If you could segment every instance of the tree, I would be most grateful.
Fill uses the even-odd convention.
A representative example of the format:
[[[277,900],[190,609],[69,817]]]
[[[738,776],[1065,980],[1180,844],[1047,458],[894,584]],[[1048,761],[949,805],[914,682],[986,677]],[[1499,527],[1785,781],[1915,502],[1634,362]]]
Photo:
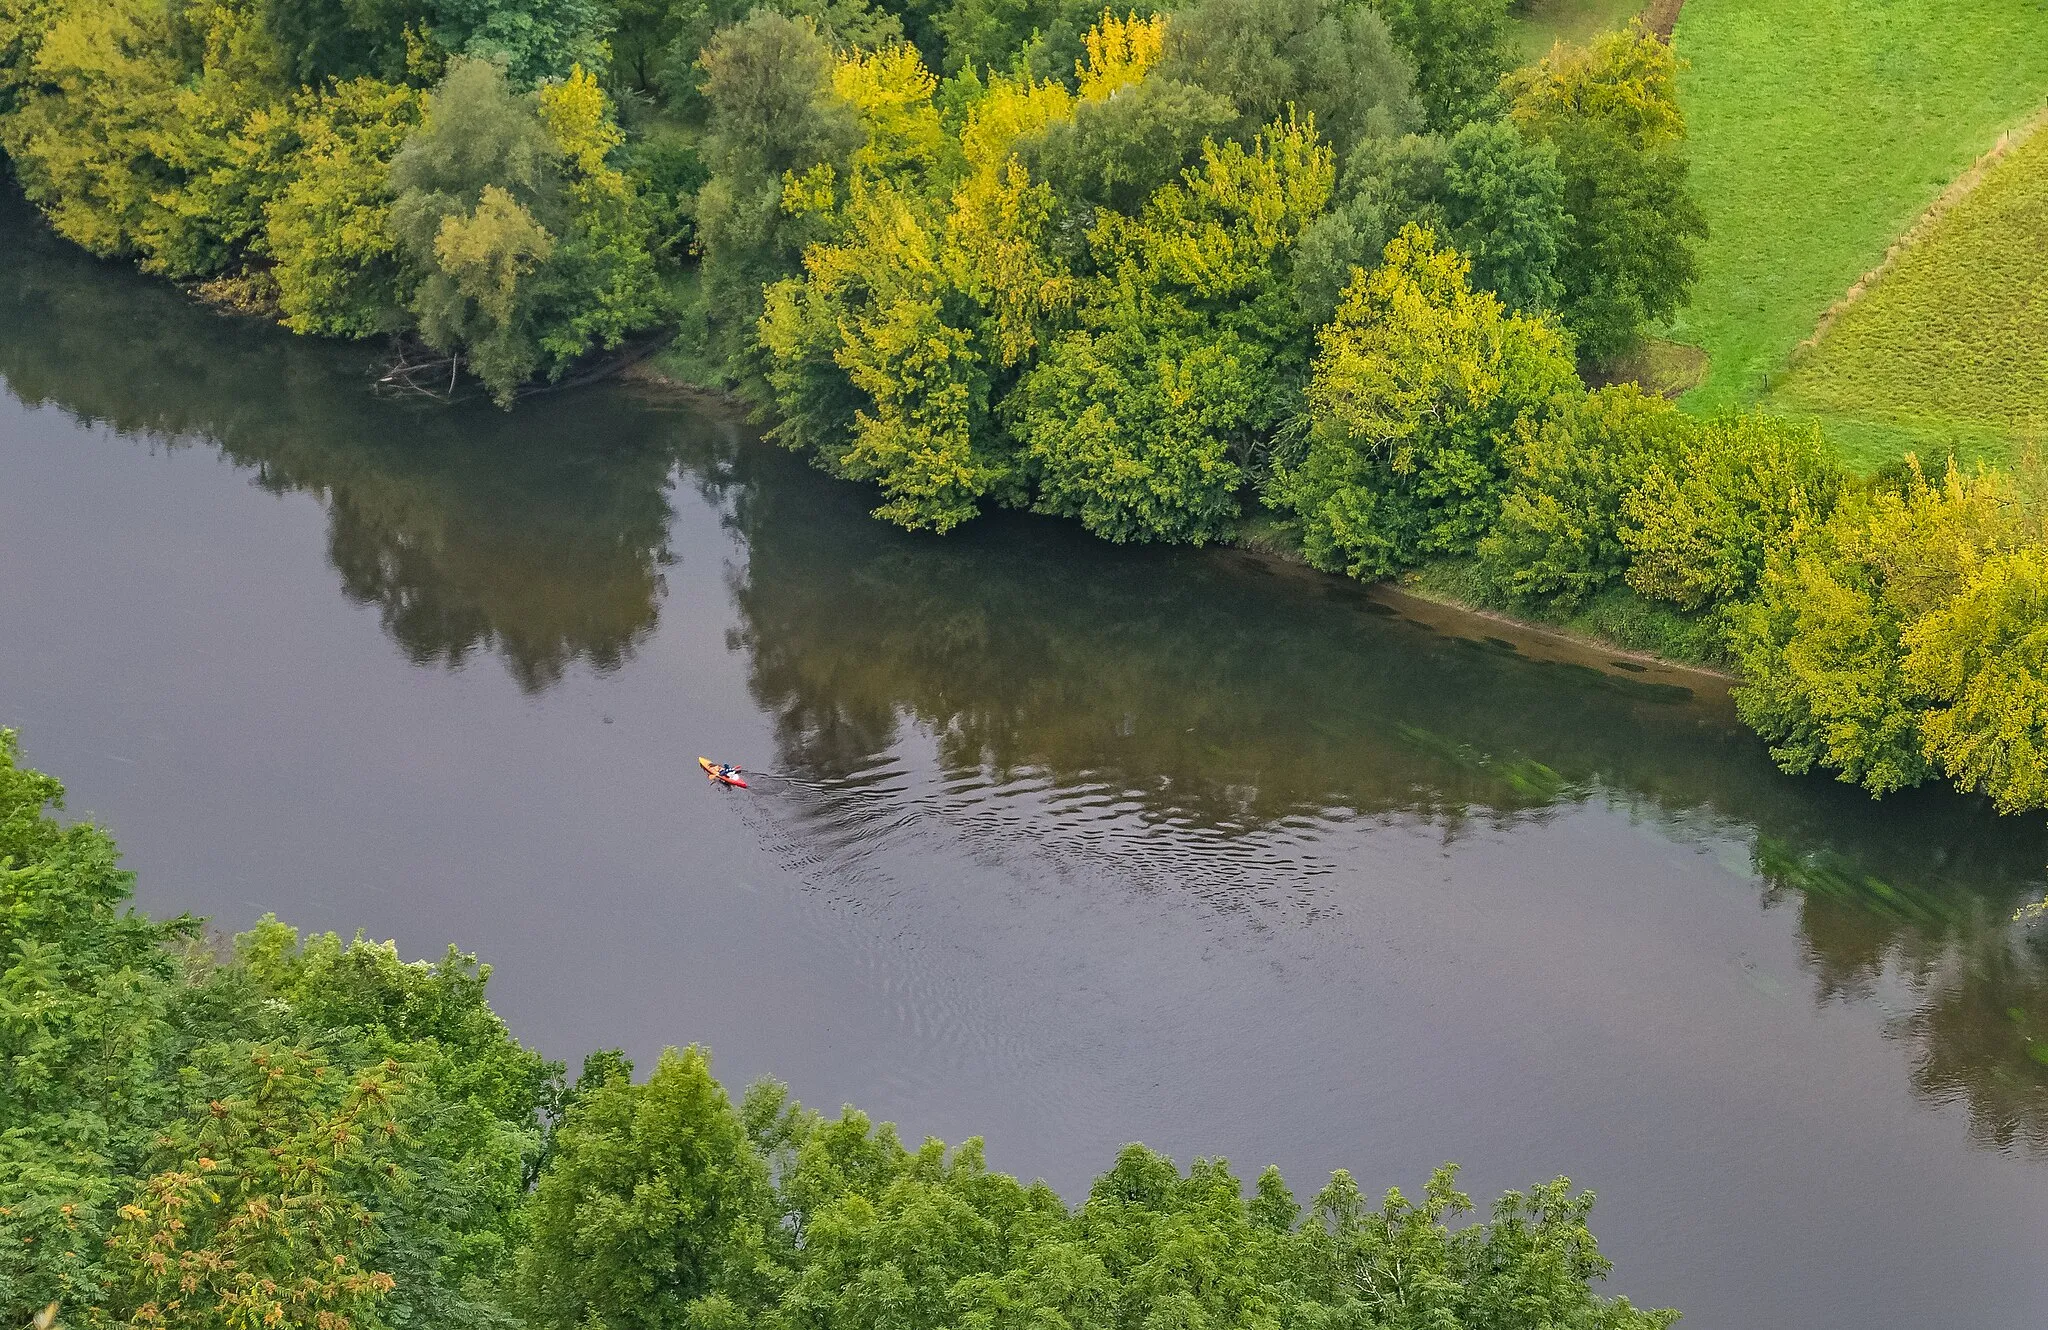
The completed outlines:
[[[1466,125],[1449,142],[1443,168],[1443,203],[1452,244],[1472,262],[1474,286],[1494,292],[1511,312],[1532,313],[1555,308],[1564,288],[1558,274],[1562,236],[1571,222],[1563,209],[1564,185],[1553,146],[1545,142],[1527,143],[1509,122],[1483,120]]]
[[[1341,154],[1366,135],[1389,136],[1419,127],[1422,112],[1413,92],[1414,68],[1377,12],[1363,5],[1336,6],[1324,0],[1202,0],[1170,18],[1156,76],[1192,85],[1229,100],[1237,112],[1230,136],[1247,142],[1269,125],[1292,114],[1313,121],[1319,134]]]
[[[1919,725],[1926,755],[1963,790],[1988,794],[2002,813],[2048,808],[2048,552],[2042,549],[2038,522],[2022,547],[1994,555],[1975,569],[1958,595],[1904,630],[1904,675],[1908,686],[1928,703]]]
[[[389,1063],[336,1076],[314,1049],[258,1045],[230,1060],[204,1108],[171,1130],[164,1143],[165,1164],[120,1211],[122,1222],[109,1243],[121,1322],[134,1327],[276,1326],[289,1330],[342,1330],[375,1324],[376,1304],[394,1288],[390,1274],[362,1266],[360,1252],[375,1231],[375,1213],[361,1198],[381,1185],[395,1185],[403,1176],[393,1156],[399,1139],[395,1109],[404,1092],[399,1067]]]
[[[1507,313],[1495,296],[1468,288],[1468,264],[1427,232],[1410,225],[1387,248],[1385,266],[1354,278],[1332,323],[1323,330],[1308,395],[1305,445],[1298,457],[1276,459],[1266,501],[1299,521],[1308,558],[1317,566],[1365,578],[1384,576],[1429,556],[1470,552],[1494,522],[1506,484],[1509,450],[1518,435],[1541,426],[1578,387],[1566,337],[1543,320]]]
[[[296,332],[355,338],[393,329],[401,324],[412,286],[391,227],[390,163],[419,122],[422,98],[408,87],[359,78],[300,96],[296,112],[302,144],[291,180],[265,208],[264,247],[275,262],[272,271],[284,324]]]
[[[1328,324],[1357,270],[1378,266],[1390,242],[1409,224],[1439,235],[1448,233],[1449,221],[1443,207],[1446,150],[1443,141],[1434,135],[1406,135],[1397,138],[1365,137],[1349,152],[1332,207],[1303,231],[1292,259],[1296,300],[1306,322],[1313,328]]]
[[[1374,0],[1399,42],[1416,64],[1416,85],[1430,129],[1450,134],[1470,121],[1490,118],[1496,110],[1499,81],[1513,63],[1509,17],[1510,0]]]
[[[1135,220],[1105,210],[1089,239],[1099,276],[1082,290],[1078,328],[1061,336],[1024,379],[1006,412],[1038,486],[1037,509],[1080,518],[1094,533],[1116,540],[1207,541],[1222,533],[1237,514],[1237,496],[1253,451],[1293,412],[1302,366],[1287,362],[1301,335],[1284,261],[1294,239],[1325,208],[1335,175],[1332,155],[1306,123],[1280,122],[1248,149],[1234,142],[1205,145],[1202,166],[1155,193]]]
[[[170,121],[178,85],[189,73],[175,54],[167,10],[144,0],[113,0],[109,3],[54,4],[42,17],[47,23],[34,44],[34,57],[14,94],[19,106],[0,122],[0,144],[27,197],[39,207],[59,234],[93,253],[103,256],[133,256],[140,249],[140,234],[158,207],[155,197],[177,186],[174,173],[150,148],[150,135]]]
[[[1639,592],[1690,609],[1745,599],[1753,592],[1773,551],[1796,544],[1804,532],[1826,518],[1842,488],[1843,476],[1816,427],[1753,413],[1711,422],[1683,443],[1673,462],[1654,462],[1622,499],[1621,538],[1630,555],[1627,583]]]
[[[318,89],[331,80],[350,81],[366,77],[396,83],[408,75],[419,33],[431,22],[433,11],[429,0],[359,0],[340,5],[328,0],[260,0],[261,24],[276,46],[286,75],[296,84]]]
[[[1510,447],[1510,483],[1497,521],[1478,546],[1482,564],[1496,585],[1517,598],[1546,599],[1568,607],[1623,578],[1630,558],[1620,532],[1624,498],[1653,466],[1671,466],[1695,426],[1665,399],[1643,394],[1635,384],[1606,387],[1577,399],[1536,428],[1519,433]]]
[[[411,300],[424,339],[439,350],[468,354],[472,366],[502,406],[541,363],[529,275],[553,253],[564,210],[561,156],[530,99],[513,93],[501,68],[488,61],[458,56],[428,102],[422,125],[408,140],[391,168],[392,228],[410,260],[424,275]]]
[[[1826,768],[1878,796],[1919,783],[1931,773],[1920,733],[1921,704],[1905,680],[1903,634],[1908,627],[1951,602],[1985,555],[2010,544],[2009,494],[1992,477],[1964,475],[1952,466],[1939,484],[1928,483],[1913,462],[1901,487],[1849,492],[1824,523],[1805,531],[1797,542],[1773,550],[1756,597],[1731,613],[1730,642],[1744,675],[1735,697],[1745,721],[1771,743],[1771,756],[1788,772]]]
[[[756,333],[764,307],[764,288],[797,270],[804,242],[814,227],[782,210],[783,176],[831,164],[843,175],[847,159],[865,136],[852,108],[832,93],[832,53],[811,22],[762,10],[719,32],[703,50],[704,94],[710,109],[704,151],[713,175],[699,194],[697,213],[707,349],[741,383],[760,372]]]
[[[445,51],[500,65],[516,88],[527,89],[547,80],[566,77],[573,68],[598,69],[604,67],[608,14],[599,0],[431,0],[432,35]]]
[[[635,1085],[624,1074],[605,1077],[582,1094],[554,1133],[551,1158],[532,1199],[532,1240],[522,1256],[519,1278],[522,1298],[536,1326],[567,1330],[598,1323],[619,1330],[661,1330],[693,1324],[692,1310],[706,1298],[748,1289],[752,1260],[767,1258],[777,1247],[770,1176],[700,1047],[665,1051],[645,1085]]]
[[[60,782],[19,765],[16,732],[0,728],[0,1311],[20,1322],[55,1297],[72,1304],[95,1297],[103,1279],[104,1243],[123,1191],[121,1170],[139,1165],[157,1121],[168,1111],[169,1015],[174,969],[168,947],[197,930],[192,920],[156,923],[128,908],[133,878],[119,869],[115,845],[105,830],[84,821],[63,827],[44,810],[64,806]]]
[[[1557,273],[1564,287],[1558,311],[1586,361],[1608,365],[1634,348],[1644,326],[1668,318],[1683,304],[1697,274],[1693,244],[1707,233],[1704,217],[1688,190],[1684,120],[1676,99],[1676,59],[1669,47],[1638,24],[1600,38],[1589,49],[1556,48],[1538,64],[1517,72],[1507,81],[1513,121],[1526,137],[1554,144],[1564,183],[1564,207],[1572,222],[1563,231]]]
[[[652,252],[651,219],[640,193],[612,161],[626,139],[596,78],[578,65],[566,78],[543,87],[535,94],[539,116],[566,167],[566,219],[559,244],[549,258],[536,292],[539,345],[551,376],[595,348],[614,349],[629,335],[653,324],[666,311]]]
[[[1019,155],[1033,178],[1044,181],[1064,207],[1063,229],[1082,238],[1073,248],[1076,258],[1085,255],[1085,236],[1097,207],[1123,213],[1136,212],[1153,191],[1169,184],[1198,159],[1204,141],[1222,136],[1239,119],[1234,106],[1228,99],[1187,83],[1151,73],[1112,97],[1087,100],[1020,147]]]

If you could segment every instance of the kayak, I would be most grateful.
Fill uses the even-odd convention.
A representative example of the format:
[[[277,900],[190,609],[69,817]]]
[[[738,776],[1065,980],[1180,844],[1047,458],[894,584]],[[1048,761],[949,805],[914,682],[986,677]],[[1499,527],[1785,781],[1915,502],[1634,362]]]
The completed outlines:
[[[748,788],[747,784],[739,775],[736,770],[730,774],[725,773],[718,764],[705,757],[699,757],[699,763],[709,777],[715,781],[733,787]]]

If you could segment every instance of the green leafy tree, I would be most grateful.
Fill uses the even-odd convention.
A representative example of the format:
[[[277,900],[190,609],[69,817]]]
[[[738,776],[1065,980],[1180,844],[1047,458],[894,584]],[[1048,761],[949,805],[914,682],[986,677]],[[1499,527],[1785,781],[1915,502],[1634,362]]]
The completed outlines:
[[[32,41],[24,34],[14,40],[35,51],[16,87],[17,106],[0,123],[0,143],[24,192],[63,237],[99,256],[136,256],[141,234],[158,208],[156,197],[176,187],[176,176],[151,146],[151,135],[171,121],[178,86],[190,72],[175,51],[169,13],[147,0],[60,0],[34,17],[45,25]]]
[[[1629,552],[1628,584],[1641,593],[1690,609],[1745,599],[1754,592],[1771,552],[1794,545],[1805,531],[1826,518],[1842,488],[1843,476],[1816,427],[1754,413],[1711,422],[1685,441],[1673,462],[1654,462],[1622,499],[1621,541]]]
[[[1448,143],[1443,170],[1443,205],[1452,244],[1471,261],[1473,285],[1494,292],[1508,309],[1522,314],[1554,309],[1564,289],[1558,274],[1562,238],[1570,222],[1564,210],[1564,181],[1550,143],[1526,143],[1510,122],[1481,120],[1464,126]]]
[[[1293,281],[1298,305],[1310,327],[1328,324],[1357,270],[1378,266],[1390,242],[1409,224],[1439,235],[1449,233],[1449,220],[1443,206],[1446,148],[1438,136],[1409,134],[1395,138],[1367,137],[1359,142],[1346,159],[1332,207],[1303,231],[1292,256]]]
[[[1267,500],[1300,523],[1306,554],[1315,565],[1361,577],[1381,577],[1434,555],[1470,552],[1494,523],[1507,482],[1510,449],[1517,438],[1541,425],[1579,390],[1566,337],[1543,320],[1507,313],[1494,295],[1469,289],[1467,263],[1428,233],[1410,226],[1388,246],[1384,267],[1357,276],[1331,324],[1323,330],[1308,396],[1305,443],[1298,456],[1276,458]]]
[[[174,1050],[169,1022],[171,987],[176,968],[168,947],[195,930],[190,920],[155,923],[129,909],[132,877],[119,869],[115,844],[104,830],[85,821],[63,827],[44,810],[63,805],[63,788],[55,779],[19,766],[16,733],[0,728],[0,1311],[19,1324],[55,1297],[71,1305],[95,1297],[102,1277],[104,1244],[122,1188],[122,1171],[139,1167],[155,1122],[171,1107],[163,1073]]]
[[[1938,484],[1925,480],[1914,462],[1901,486],[1849,492],[1823,524],[1808,529],[1796,543],[1773,550],[1756,598],[1732,612],[1730,640],[1745,679],[1735,695],[1745,721],[1770,742],[1772,757],[1785,769],[1798,774],[1820,767],[1880,795],[1919,783],[1931,774],[1919,725],[1923,703],[1905,679],[1905,630],[1953,602],[1985,558],[2013,545],[2012,496],[2009,485],[1989,475],[1966,476],[1952,466]]]
[[[775,1227],[776,1210],[767,1167],[751,1146],[745,1124],[715,1079],[702,1049],[666,1050],[648,1080],[640,1086],[603,1068],[554,1132],[550,1160],[532,1200],[532,1238],[522,1257],[519,1289],[534,1325],[565,1330],[600,1324],[619,1330],[653,1330],[697,1324],[691,1315],[715,1295],[748,1294],[760,1264],[791,1257]]]
[[[1176,181],[1182,171],[1198,161],[1205,141],[1223,137],[1239,118],[1235,107],[1228,99],[1188,83],[1150,74],[1112,97],[1086,101],[1019,148],[1019,156],[1033,178],[1045,182],[1062,205],[1061,231],[1075,237],[1066,247],[1078,260],[1087,254],[1086,238],[1098,207],[1121,213],[1136,213],[1153,192]]]
[[[1629,552],[1621,537],[1623,500],[1653,467],[1672,467],[1696,426],[1665,399],[1644,394],[1635,384],[1606,387],[1574,400],[1535,429],[1519,432],[1510,449],[1511,480],[1497,522],[1477,546],[1483,565],[1496,584],[1515,597],[1549,600],[1567,607],[1620,580],[1629,568]]]
[[[421,96],[408,87],[361,77],[300,98],[296,107],[301,144],[292,178],[265,208],[264,247],[275,263],[271,271],[284,324],[296,332],[355,338],[392,330],[402,323],[412,284],[391,226],[390,164],[420,120]]]
[[[567,77],[573,68],[604,68],[609,14],[599,0],[432,0],[431,33],[445,51],[500,65],[516,87],[529,88],[547,80]]]
[[[1509,18],[1510,0],[1372,0],[1416,65],[1416,85],[1431,129],[1448,133],[1471,121],[1490,118],[1497,110],[1499,81],[1513,63]]]
[[[1080,327],[1059,337],[1022,383],[1010,408],[1011,427],[1033,469],[1039,510],[1079,517],[1090,530],[1113,540],[1205,541],[1219,535],[1237,515],[1237,497],[1253,452],[1294,410],[1303,366],[1288,354],[1302,342],[1285,261],[1292,242],[1327,204],[1335,173],[1331,155],[1308,124],[1278,122],[1248,150],[1235,142],[1206,145],[1202,166],[1154,194],[1136,220],[1104,211],[1089,241],[1100,278],[1083,289],[1078,310]]]
[[[613,119],[611,106],[594,76],[579,67],[564,78],[537,91],[538,112],[553,145],[564,161],[566,218],[559,243],[543,270],[537,297],[540,347],[552,375],[594,349],[614,350],[628,336],[655,323],[666,312],[664,295],[652,253],[651,219],[642,195],[613,162],[626,138]]]
[[[1559,46],[1539,64],[1517,72],[1508,82],[1512,120],[1528,139],[1552,143],[1564,182],[1564,207],[1571,220],[1562,235],[1557,274],[1564,288],[1558,307],[1565,326],[1575,335],[1580,355],[1595,364],[1611,363],[1635,347],[1644,326],[1669,318],[1684,302],[1697,275],[1694,245],[1707,232],[1704,217],[1688,188],[1684,121],[1677,99],[1677,60],[1670,47],[1638,24],[1605,36],[1583,51]]]
[[[1238,113],[1228,135],[1245,142],[1290,114],[1313,121],[1322,138],[1343,154],[1365,135],[1390,136],[1419,127],[1422,114],[1413,90],[1414,69],[1379,14],[1365,5],[1339,5],[1320,0],[1202,0],[1171,15],[1156,76],[1196,86],[1230,101]]]
[[[260,0],[261,23],[278,51],[285,74],[296,84],[317,88],[331,80],[349,81],[364,78],[396,83],[412,72],[423,33],[434,17],[428,0],[353,0],[345,5],[328,0]]]
[[[538,1108],[554,1096],[559,1069],[516,1045],[484,1000],[485,971],[454,952],[438,966],[401,964],[392,948],[322,936],[306,940],[271,920],[239,939],[227,962],[194,945],[195,920],[154,923],[128,909],[130,883],[105,832],[85,822],[64,827],[42,810],[62,797],[57,782],[18,766],[12,733],[0,733],[0,1082],[0,1313],[22,1323],[56,1296],[70,1324],[237,1325],[431,1325],[477,1329],[502,1323],[493,1306],[523,1228],[525,1181],[539,1157]]]
[[[341,1330],[377,1324],[377,1304],[394,1287],[391,1275],[362,1265],[361,1250],[374,1234],[377,1216],[360,1197],[404,1180],[394,1155],[398,1140],[396,1105],[404,1093],[399,1067],[389,1063],[336,1075],[316,1050],[258,1044],[233,1058],[197,1114],[173,1126],[160,1147],[167,1159],[119,1214],[122,1220],[109,1243],[117,1320],[131,1327],[281,1327],[285,1330]]]
[[[704,94],[710,110],[703,154],[713,173],[698,197],[697,214],[705,327],[700,334],[712,358],[743,384],[760,373],[756,334],[765,303],[764,288],[798,270],[803,246],[814,229],[804,217],[785,213],[782,206],[784,173],[801,174],[820,164],[835,165],[843,175],[849,155],[866,137],[853,108],[832,92],[832,51],[813,23],[761,9],[740,23],[721,30],[703,50]]]
[[[412,264],[424,274],[411,299],[422,337],[437,349],[463,355],[503,406],[542,361],[530,276],[554,251],[564,211],[561,156],[531,100],[512,91],[502,70],[490,61],[458,57],[432,95],[420,126],[391,165],[392,229]]]
[[[395,1284],[380,1302],[384,1318],[395,1325],[481,1327],[496,1324],[527,1227],[524,1211],[528,1184],[543,1154],[540,1114],[558,1097],[560,1068],[517,1044],[485,999],[490,970],[452,947],[438,963],[405,963],[391,943],[346,942],[331,932],[301,939],[296,931],[268,917],[235,939],[234,963],[214,980],[215,987],[240,994],[253,1005],[240,1018],[244,1030],[270,1021],[272,1038],[319,1033],[334,1055],[360,1067],[388,1062],[404,1068],[405,1093],[395,1107],[406,1185],[359,1198],[376,1211],[376,1230],[360,1250],[363,1262],[391,1275]]]
[[[1925,754],[1962,790],[1989,795],[2002,813],[2048,808],[2048,669],[2048,559],[2037,523],[2031,539],[2018,548],[1995,555],[1975,569],[1961,592],[1904,630],[1906,684],[1928,704],[1919,721]]]

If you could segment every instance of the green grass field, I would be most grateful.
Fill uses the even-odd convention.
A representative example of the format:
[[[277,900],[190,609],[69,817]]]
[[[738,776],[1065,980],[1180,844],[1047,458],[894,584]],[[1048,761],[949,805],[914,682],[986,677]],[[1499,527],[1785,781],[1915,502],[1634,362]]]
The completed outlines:
[[[1711,356],[1706,381],[1684,399],[1690,409],[1719,410],[1756,399],[1833,302],[1882,258],[1892,241],[2007,128],[2026,118],[2048,95],[2048,0],[1688,0],[1675,32],[1697,192],[1714,231],[1701,250],[1701,280],[1672,330],[1674,339],[1703,347]]]
[[[1562,41],[1570,45],[1583,45],[1602,32],[1623,27],[1643,9],[1643,0],[1532,0],[1525,11],[1515,19],[1516,43],[1524,60],[1535,60],[1546,54],[1555,42]]]
[[[1996,164],[1980,184],[1932,226],[1862,298],[1847,307],[1767,401],[1773,409],[1816,413],[1854,461],[1880,464],[1913,447],[1924,454],[2006,452],[2015,441],[2040,438],[2048,424],[2048,132],[2037,132]]]

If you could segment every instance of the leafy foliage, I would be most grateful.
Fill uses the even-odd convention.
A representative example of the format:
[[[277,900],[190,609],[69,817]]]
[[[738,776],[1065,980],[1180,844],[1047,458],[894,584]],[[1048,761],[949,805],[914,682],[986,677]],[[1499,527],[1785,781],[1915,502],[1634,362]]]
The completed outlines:
[[[1419,127],[1422,112],[1413,92],[1414,66],[1379,13],[1364,5],[1332,6],[1316,0],[1200,0],[1171,16],[1158,69],[1159,78],[1191,85],[1228,100],[1237,112],[1235,123],[1225,127],[1230,136],[1246,142],[1267,126],[1290,116],[1313,121],[1320,135],[1342,153],[1366,135],[1384,137]]]
[[[1754,414],[1710,423],[1684,442],[1671,462],[1653,461],[1623,498],[1621,540],[1630,553],[1629,584],[1640,592],[1691,609],[1712,603],[1746,599],[1756,587],[1770,552],[1795,544],[1805,530],[1829,515],[1843,479],[1815,428]]]
[[[1826,767],[1880,795],[1942,772],[1963,788],[1987,792],[2005,811],[2048,806],[2042,780],[2038,655],[2048,608],[2038,595],[2038,560],[2044,513],[2037,487],[2001,473],[1964,474],[1952,464],[1939,484],[1927,481],[1912,462],[1901,485],[1848,496],[1825,524],[1773,559],[1757,601],[1737,612],[1734,639],[1749,680],[1737,696],[1746,720],[1773,742],[1772,755],[1790,771]]]
[[[266,247],[276,264],[271,270],[283,322],[295,331],[355,338],[398,327],[409,302],[411,281],[392,233],[388,167],[419,121],[421,98],[411,88],[359,77],[301,101],[301,170],[266,207]]]
[[[1295,317],[1284,268],[1285,249],[1329,197],[1334,172],[1330,154],[1304,124],[1278,124],[1248,152],[1235,143],[1206,148],[1202,167],[1155,193],[1136,220],[1105,212],[1089,242],[1098,277],[1083,289],[1078,328],[1061,336],[1024,380],[1012,410],[1012,427],[1034,469],[1040,510],[1078,517],[1095,533],[1118,541],[1139,538],[1201,542],[1220,534],[1236,513],[1236,497],[1254,446],[1293,414],[1302,366],[1289,363]]]
[[[539,1159],[539,1116],[559,1071],[517,1045],[483,1000],[484,971],[454,952],[439,966],[401,964],[392,948],[298,935],[270,920],[239,940],[227,963],[193,947],[195,920],[153,924],[126,907],[131,884],[105,831],[86,823],[63,827],[43,811],[63,795],[58,782],[19,767],[12,732],[0,731],[0,953],[9,957],[0,995],[0,1311],[19,1323],[57,1296],[75,1323],[487,1326],[519,1232],[524,1179]]]
[[[1324,333],[1310,386],[1307,446],[1298,460],[1276,463],[1267,501],[1298,520],[1310,561],[1357,576],[1383,576],[1429,556],[1470,551],[1489,529],[1500,507],[1512,442],[1560,409],[1564,395],[1577,387],[1566,337],[1544,321],[1507,313],[1493,295],[1469,290],[1467,262],[1412,225],[1389,244],[1384,267],[1356,278]]]
[[[1553,144],[1564,183],[1564,207],[1572,222],[1562,232],[1558,276],[1563,288],[1559,312],[1585,360],[1610,364],[1633,347],[1646,325],[1672,317],[1697,277],[1695,245],[1705,234],[1704,218],[1687,187],[1684,121],[1677,102],[1677,61],[1670,47],[1635,23],[1628,31],[1602,36],[1587,50],[1556,49],[1538,65],[1519,71],[1508,80],[1513,121],[1528,137]]]
[[[1674,466],[1692,424],[1665,400],[1646,396],[1632,384],[1589,393],[1534,429],[1519,433],[1511,448],[1511,481],[1497,521],[1477,549],[1493,581],[1520,599],[1548,599],[1568,608],[1622,578],[1630,566],[1622,531],[1622,506],[1638,481],[1652,469]]]
[[[1450,132],[1471,121],[1487,118],[1493,109],[1497,86],[1512,62],[1509,21],[1510,0],[1374,0],[1387,17],[1396,37],[1411,54],[1418,67],[1417,87],[1433,129]]]
[[[411,299],[422,337],[440,350],[467,350],[473,367],[502,406],[541,367],[556,375],[592,346],[612,347],[654,318],[659,307],[640,201],[608,158],[623,142],[594,78],[577,67],[566,80],[525,95],[515,93],[497,64],[458,56],[427,103],[424,121],[391,165],[391,228],[423,276]]]

